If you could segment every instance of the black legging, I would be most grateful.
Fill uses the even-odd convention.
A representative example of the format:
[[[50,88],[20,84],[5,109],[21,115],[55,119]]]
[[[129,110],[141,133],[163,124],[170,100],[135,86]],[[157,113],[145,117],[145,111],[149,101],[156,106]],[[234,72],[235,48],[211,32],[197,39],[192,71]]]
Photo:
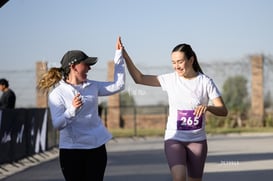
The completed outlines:
[[[60,149],[60,163],[63,175],[64,175],[66,181],[103,181],[104,174],[107,162],[107,155],[105,145],[103,145],[99,147],[94,149]]]

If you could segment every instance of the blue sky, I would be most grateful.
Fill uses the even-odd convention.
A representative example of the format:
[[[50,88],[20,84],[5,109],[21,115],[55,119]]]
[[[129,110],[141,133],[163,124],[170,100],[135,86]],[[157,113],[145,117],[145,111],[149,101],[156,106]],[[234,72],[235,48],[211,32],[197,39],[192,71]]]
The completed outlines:
[[[34,69],[36,61],[40,60],[54,62],[59,66],[59,62],[65,52],[71,49],[81,49],[91,56],[99,57],[98,67],[106,67],[106,63],[113,58],[116,38],[120,35],[126,48],[135,62],[149,66],[155,66],[170,65],[170,53],[173,47],[180,43],[190,43],[196,52],[200,62],[227,61],[235,61],[243,57],[258,53],[273,55],[273,26],[272,22],[273,14],[273,0],[208,0],[204,1],[198,0],[109,0],[21,0],[9,0],[0,10],[0,70],[17,70]]]

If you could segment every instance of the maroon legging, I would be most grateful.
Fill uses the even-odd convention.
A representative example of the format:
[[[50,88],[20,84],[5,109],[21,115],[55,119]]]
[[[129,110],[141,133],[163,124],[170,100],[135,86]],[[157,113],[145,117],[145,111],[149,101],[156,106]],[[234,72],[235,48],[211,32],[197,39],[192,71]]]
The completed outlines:
[[[183,165],[187,167],[188,175],[189,176],[193,178],[202,178],[204,167],[205,162],[207,155],[207,140],[195,142],[183,142],[175,140],[166,140],[165,143],[165,151],[166,157],[168,161],[169,167],[171,168],[176,165]]]

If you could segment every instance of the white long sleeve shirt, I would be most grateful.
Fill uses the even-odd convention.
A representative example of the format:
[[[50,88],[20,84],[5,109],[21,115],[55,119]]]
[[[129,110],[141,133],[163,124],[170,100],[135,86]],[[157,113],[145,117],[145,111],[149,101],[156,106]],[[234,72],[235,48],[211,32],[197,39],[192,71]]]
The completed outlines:
[[[124,89],[125,85],[125,78],[124,61],[121,50],[116,50],[114,61],[115,65],[114,82],[105,82],[89,80],[82,84],[77,86],[73,86],[62,80],[57,87],[53,89],[49,96],[49,106],[51,114],[53,126],[60,130],[59,148],[74,149],[87,149],[96,148],[104,144],[112,138],[112,136],[104,126],[98,112],[98,96],[106,96],[114,94]],[[72,106],[72,101],[77,93],[80,93],[83,103],[81,107],[77,109]]]

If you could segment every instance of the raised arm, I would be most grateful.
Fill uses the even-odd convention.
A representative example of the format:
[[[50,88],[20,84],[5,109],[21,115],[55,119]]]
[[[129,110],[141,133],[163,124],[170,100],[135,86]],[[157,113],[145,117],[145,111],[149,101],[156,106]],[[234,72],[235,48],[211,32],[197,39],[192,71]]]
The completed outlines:
[[[126,50],[123,47],[123,56],[125,60],[128,70],[131,76],[135,82],[135,83],[140,84],[151,86],[160,86],[160,84],[158,80],[156,75],[146,75],[142,74],[142,72],[136,67],[131,59],[128,54]]]
[[[114,60],[114,79],[113,81],[101,82],[98,83],[99,87],[99,96],[106,96],[114,94],[121,91],[125,88],[125,66],[124,59],[122,53],[122,45],[120,39],[120,37],[119,36],[116,44],[116,48]]]

